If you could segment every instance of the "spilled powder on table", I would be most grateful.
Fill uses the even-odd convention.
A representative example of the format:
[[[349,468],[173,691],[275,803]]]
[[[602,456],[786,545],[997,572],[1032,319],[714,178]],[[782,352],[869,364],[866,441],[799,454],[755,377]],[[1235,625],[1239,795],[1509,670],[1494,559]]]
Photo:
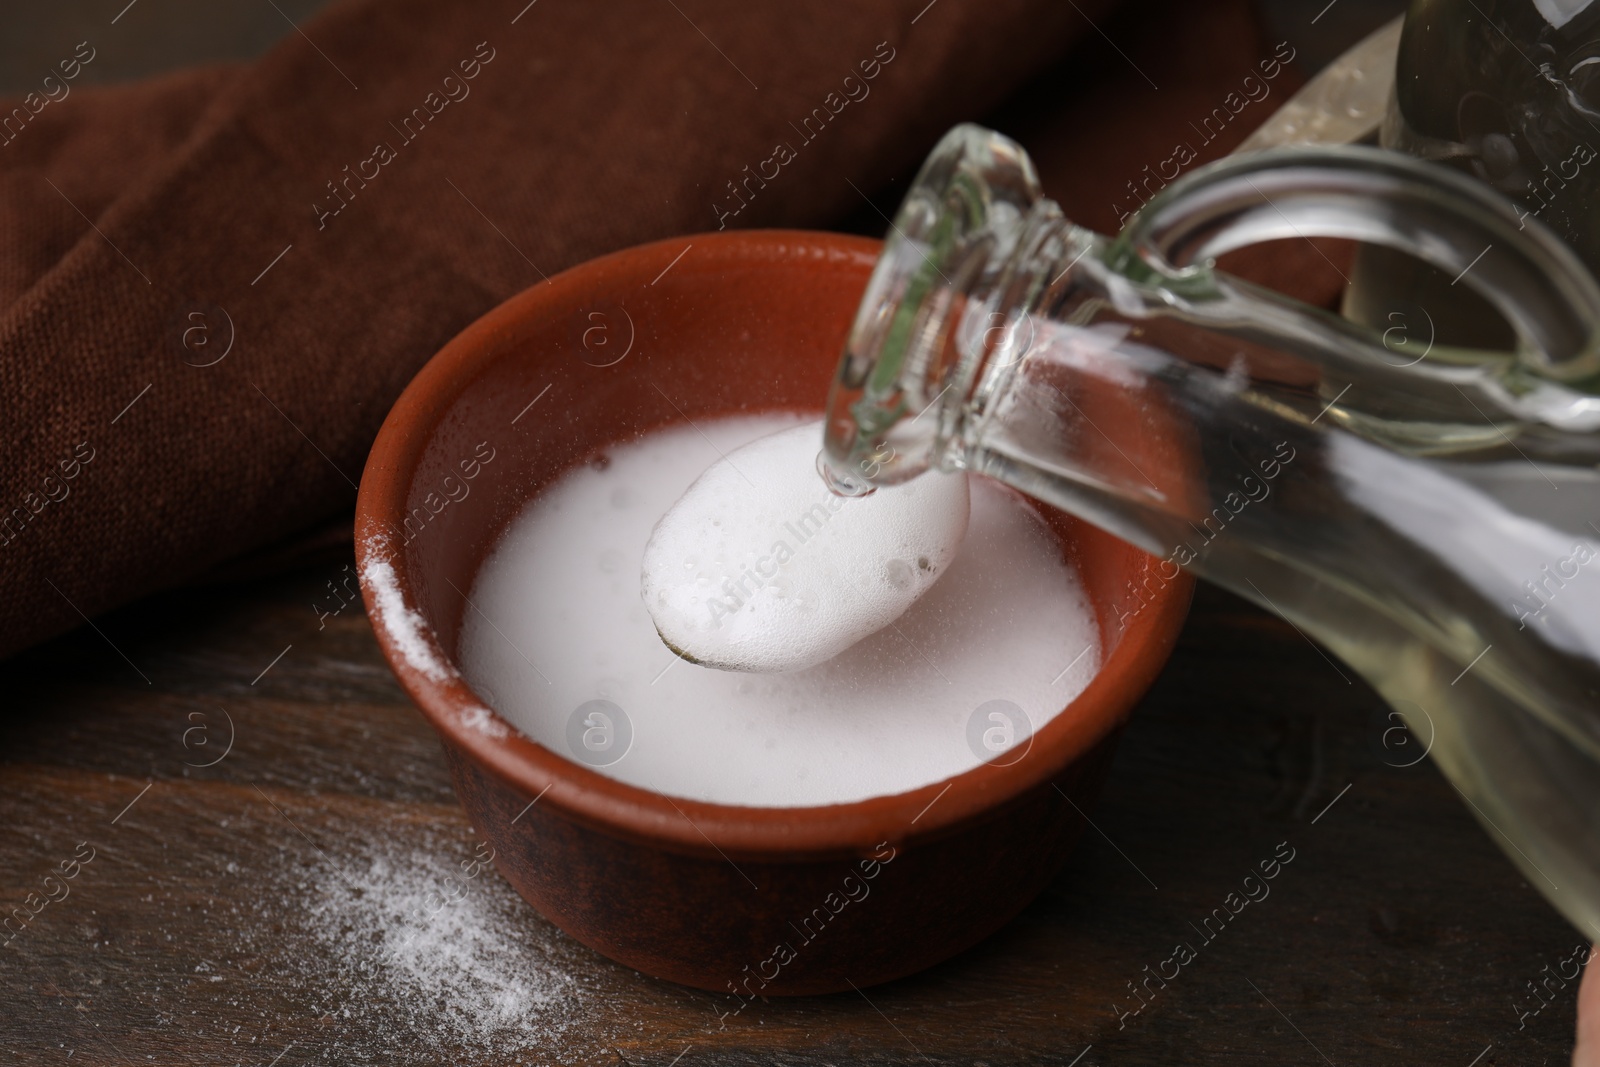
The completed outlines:
[[[372,591],[377,609],[370,619],[375,627],[382,627],[405,662],[434,681],[444,681],[455,672],[435,654],[436,643],[431,629],[421,614],[407,605],[390,558],[387,538],[376,536],[367,541],[368,560],[361,570],[361,579]],[[481,706],[470,706],[458,713],[458,721],[465,727],[495,738],[510,736],[511,730],[488,709]]]
[[[392,564],[385,556],[386,542],[376,538],[369,542],[369,555],[361,574],[362,581],[372,590],[377,610],[374,624],[381,625],[406,663],[435,681],[444,681],[451,672],[435,653],[431,633],[421,614],[407,605]]]
[[[487,862],[471,877],[453,860],[463,851],[458,844],[433,847],[426,841],[409,846],[394,843],[361,857],[333,857],[345,875],[328,877],[311,886],[304,914],[342,1003],[321,1005],[337,1031],[347,1023],[369,1044],[377,1027],[397,1051],[491,1048],[500,1053],[537,1052],[541,1060],[557,1053],[558,1039],[583,1011],[582,990],[567,968],[573,948],[522,902]]]

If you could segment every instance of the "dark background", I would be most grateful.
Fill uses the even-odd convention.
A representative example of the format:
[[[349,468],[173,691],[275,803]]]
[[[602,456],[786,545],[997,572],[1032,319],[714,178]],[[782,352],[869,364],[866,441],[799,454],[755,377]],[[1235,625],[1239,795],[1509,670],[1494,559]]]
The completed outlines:
[[[120,34],[116,50],[108,49],[83,71],[84,82],[117,83],[199,63],[244,60],[261,53],[292,30],[290,19],[298,24],[325,4],[318,0],[137,0],[117,22]],[[128,5],[126,0],[94,0],[69,4],[36,4],[6,14],[0,36],[0,92],[28,89],[85,35],[101,36],[108,20]],[[1309,69],[1317,69],[1406,6],[1395,0],[1302,0],[1257,0],[1256,7],[1273,40],[1289,39]],[[1124,19],[1138,19],[1149,4],[1127,3]],[[1326,6],[1326,11],[1313,27],[1309,20]]]

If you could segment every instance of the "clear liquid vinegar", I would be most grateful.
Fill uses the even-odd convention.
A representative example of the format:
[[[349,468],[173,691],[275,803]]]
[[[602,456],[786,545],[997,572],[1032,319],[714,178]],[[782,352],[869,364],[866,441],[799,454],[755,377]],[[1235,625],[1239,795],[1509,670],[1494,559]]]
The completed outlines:
[[[1461,452],[1408,456],[1381,450],[1346,428],[1347,418],[1308,391],[1248,385],[1144,346],[1137,322],[1115,344],[1101,344],[1115,316],[1084,326],[1038,324],[1034,346],[978,446],[962,462],[1048,502],[1091,519],[1163,560],[1189,568],[1282,616],[1341,660],[1307,683],[1339,685],[1352,667],[1404,717],[1408,731],[1389,731],[1379,740],[1391,765],[1410,765],[1430,755],[1523,874],[1591,937],[1600,939],[1600,667],[1590,653],[1567,651],[1523,627],[1580,626],[1600,644],[1600,539],[1581,514],[1600,510],[1594,467],[1536,463],[1507,453],[1463,477]],[[1175,419],[1201,453],[1185,478],[1139,463],[1138,442],[1173,431]],[[1403,514],[1408,494],[1434,491],[1444,479],[1465,490],[1452,499],[1447,525],[1432,530]],[[1548,505],[1543,521],[1506,529],[1508,515],[1526,520],[1531,501]],[[1094,396],[1118,393],[1114,418],[1096,418]],[[1500,559],[1496,577],[1472,574],[1484,551]],[[1573,559],[1578,545],[1591,554],[1586,564]],[[1531,581],[1544,597],[1537,600],[1522,583]]]

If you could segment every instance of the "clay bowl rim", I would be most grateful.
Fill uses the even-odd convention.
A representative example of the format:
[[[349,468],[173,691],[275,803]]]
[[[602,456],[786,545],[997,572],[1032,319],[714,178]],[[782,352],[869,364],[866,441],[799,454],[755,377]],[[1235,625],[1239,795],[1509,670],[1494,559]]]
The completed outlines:
[[[416,465],[440,421],[482,370],[508,355],[498,345],[518,322],[563,307],[576,308],[598,282],[644,285],[690,240],[701,266],[709,259],[734,269],[749,261],[805,264],[841,251],[856,261],[875,262],[881,241],[824,232],[754,229],[688,235],[632,247],[572,267],[513,296],[468,326],[429,360],[390,410],[371,449],[358,492],[355,545],[364,601],[383,655],[411,699],[444,740],[515,791],[611,835],[686,853],[776,859],[867,855],[882,842],[898,843],[944,835],[1049,782],[1118,727],[1163,667],[1187,612],[1193,580],[1185,571],[1172,579],[1128,621],[1108,660],[1080,695],[1035,733],[1028,755],[1007,767],[985,764],[915,790],[840,804],[803,807],[747,807],[671,797],[613,779],[528,739],[476,696],[428,624],[417,628],[437,662],[448,665],[443,678],[430,677],[401,651],[389,620],[366,575],[371,563],[388,558],[405,611],[425,619],[414,600],[404,552],[385,553],[384,530],[399,529]],[[1103,648],[1109,635],[1104,604],[1096,604]],[[828,383],[818,381],[819,401]]]

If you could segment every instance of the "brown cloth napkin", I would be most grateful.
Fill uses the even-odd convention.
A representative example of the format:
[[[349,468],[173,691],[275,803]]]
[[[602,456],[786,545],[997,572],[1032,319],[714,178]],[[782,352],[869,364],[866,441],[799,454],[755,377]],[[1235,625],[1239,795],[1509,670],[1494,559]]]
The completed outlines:
[[[756,5],[729,0],[535,0],[452,5],[414,0],[344,0],[248,67],[201,69],[127,87],[0,103],[0,595],[0,657],[350,507],[367,450],[390,404],[426,359],[467,323],[518,290],[597,254],[656,238],[726,225],[823,227],[861,205],[861,195],[914,164],[949,124],[978,117],[1103,18],[1111,0],[919,0]],[[795,151],[737,214],[727,185],[768,164],[780,142]]]

